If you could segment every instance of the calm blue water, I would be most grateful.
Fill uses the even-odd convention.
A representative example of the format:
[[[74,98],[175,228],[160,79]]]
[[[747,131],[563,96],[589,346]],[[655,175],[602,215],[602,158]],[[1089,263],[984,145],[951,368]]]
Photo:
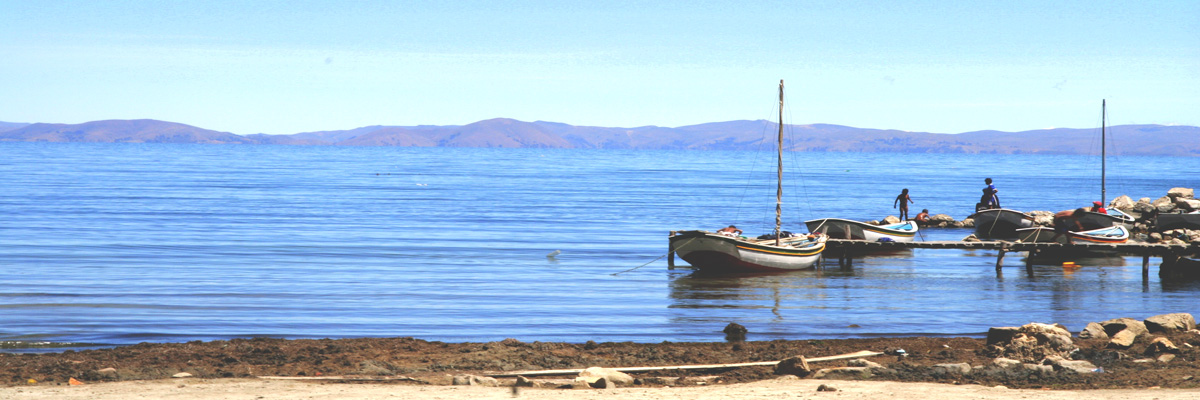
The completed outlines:
[[[1046,264],[1027,277],[1020,255],[1008,256],[1002,277],[994,272],[995,251],[921,250],[863,258],[851,268],[755,276],[699,277],[686,268],[669,271],[664,258],[669,230],[718,228],[733,223],[754,234],[770,231],[775,207],[772,155],[744,152],[623,151],[354,147],[0,143],[0,342],[72,343],[82,347],[264,336],[296,338],[406,336],[445,341],[492,341],[511,337],[526,341],[718,341],[726,323],[746,325],[752,340],[913,335],[983,335],[990,326],[1059,321],[1076,331],[1089,321],[1173,312],[1198,312],[1200,284],[1160,282],[1154,272],[1143,282],[1138,258],[1090,260],[1075,272]],[[924,208],[961,219],[970,213],[987,176],[995,179],[1004,206],[1024,210],[1059,210],[1080,207],[1099,197],[1099,161],[1096,157],[986,155],[789,153],[784,229],[803,232],[802,220],[820,217],[879,219],[894,212],[891,201],[903,187],[911,190],[913,214]],[[1160,197],[1171,187],[1200,187],[1200,159],[1109,157],[1109,196]],[[958,240],[972,232],[968,230],[926,230],[925,240]]]

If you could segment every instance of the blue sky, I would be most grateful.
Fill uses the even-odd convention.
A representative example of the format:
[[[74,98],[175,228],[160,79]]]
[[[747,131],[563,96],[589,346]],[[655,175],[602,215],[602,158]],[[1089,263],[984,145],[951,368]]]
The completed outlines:
[[[948,133],[988,129],[1011,131],[1056,127],[1089,128],[1099,125],[1099,100],[1108,99],[1110,124],[1200,124],[1200,1],[1114,2],[1105,1],[901,2],[814,1],[667,2],[371,1],[0,1],[0,121],[78,123],[93,120],[151,118],[241,134],[350,129],[370,125],[459,125],[497,117],[597,126],[676,126],[741,119],[772,119],[776,84],[782,78],[788,85],[788,123],[817,123]]]

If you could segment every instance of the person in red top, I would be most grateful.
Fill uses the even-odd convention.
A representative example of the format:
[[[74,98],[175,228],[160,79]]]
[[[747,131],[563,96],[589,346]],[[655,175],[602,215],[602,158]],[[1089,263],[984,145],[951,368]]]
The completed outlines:
[[[1090,211],[1102,214],[1107,214],[1107,213],[1106,209],[1102,206],[1102,202],[1098,201],[1095,201],[1091,210]]]

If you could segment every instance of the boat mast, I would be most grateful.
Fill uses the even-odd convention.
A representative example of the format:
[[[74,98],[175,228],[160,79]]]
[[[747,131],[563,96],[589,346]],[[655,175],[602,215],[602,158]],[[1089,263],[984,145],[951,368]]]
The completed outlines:
[[[775,237],[776,235],[776,246],[781,245],[781,211],[782,189],[782,183],[783,165],[782,158],[783,136],[783,111],[784,99],[783,94],[784,86],[784,82],[781,78],[779,86],[779,124],[777,154],[778,165],[777,176],[777,193],[776,216]]]
[[[1102,140],[1101,144],[1102,152],[1102,180],[1101,185],[1102,191],[1101,202],[1102,206],[1106,200],[1106,188],[1105,184],[1106,178],[1106,140],[1105,135],[1106,121],[1106,100],[1102,98]]]

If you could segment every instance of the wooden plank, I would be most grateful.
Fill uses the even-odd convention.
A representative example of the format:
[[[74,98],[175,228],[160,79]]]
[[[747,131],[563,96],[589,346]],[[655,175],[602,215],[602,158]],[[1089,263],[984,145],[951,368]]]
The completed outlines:
[[[609,368],[617,371],[629,373],[634,372],[641,372],[675,370],[723,369],[756,366],[773,366],[782,361],[769,361],[765,362],[735,363],[725,364],[690,365],[647,367],[633,367]],[[579,374],[584,369],[561,369],[557,370],[521,371],[485,374],[488,376],[497,377],[564,375]],[[839,355],[813,358],[806,358],[808,363],[868,357],[882,355],[882,352],[864,351]]]

